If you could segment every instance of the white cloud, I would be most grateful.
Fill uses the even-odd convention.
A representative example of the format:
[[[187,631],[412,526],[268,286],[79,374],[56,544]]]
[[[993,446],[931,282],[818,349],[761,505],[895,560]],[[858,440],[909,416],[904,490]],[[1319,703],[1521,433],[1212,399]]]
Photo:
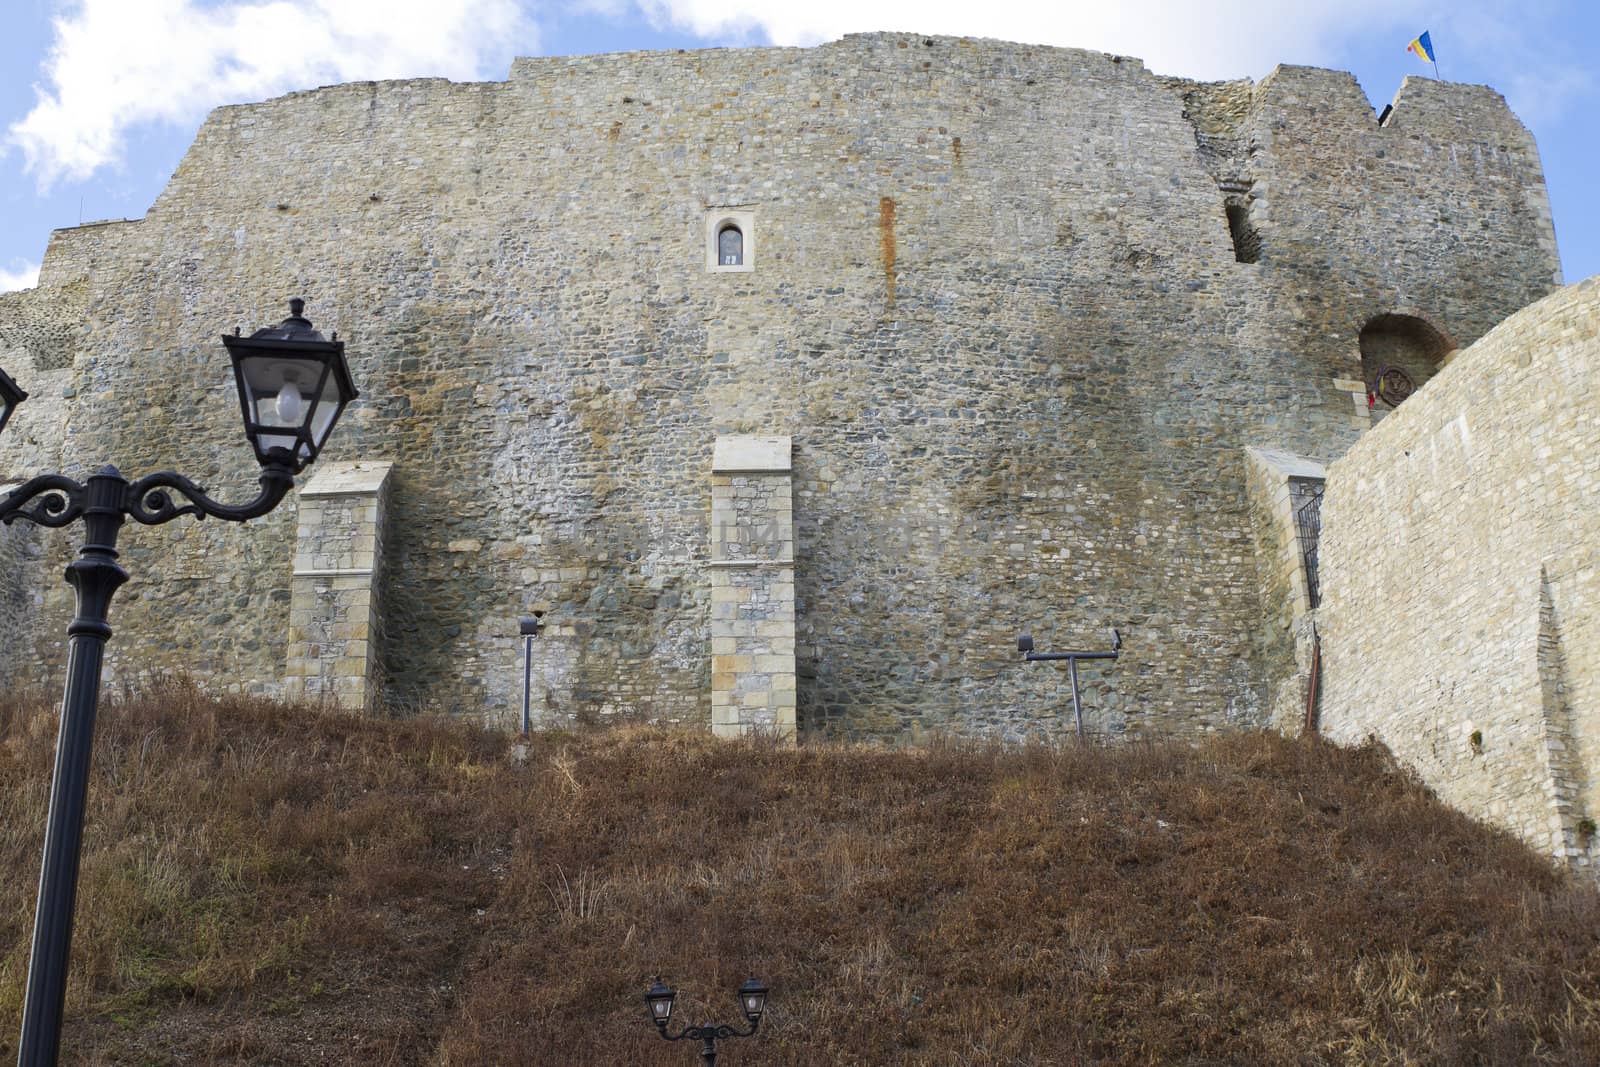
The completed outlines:
[[[851,33],[884,30],[983,37],[1098,50],[1134,56],[1159,73],[1207,79],[1262,76],[1278,63],[1347,67],[1352,56],[1381,42],[1395,49],[1431,25],[1434,43],[1453,51],[1441,65],[1444,76],[1491,80],[1504,90],[1514,109],[1531,123],[1551,120],[1574,108],[1598,85],[1585,36],[1571,32],[1585,20],[1581,8],[1591,0],[1455,0],[1444,6],[1436,0],[1297,0],[1293,3],[1252,0],[959,0],[814,0],[783,5],[766,0],[576,0],[581,6],[617,18],[634,9],[659,27],[670,27],[708,38],[785,45],[812,45]],[[1431,73],[1420,65],[1413,73]]]
[[[1558,118],[1596,88],[1589,42],[1583,33],[1571,33],[1576,14],[1566,5],[1539,0],[1526,0],[1515,11],[1484,4],[1469,6],[1456,12],[1448,31],[1434,34],[1435,52],[1444,44],[1459,48],[1470,58],[1495,57],[1494,68],[1506,72],[1495,79],[1516,114],[1531,124],[1541,124]],[[1455,57],[1447,55],[1440,68],[1446,78],[1453,74]]]
[[[41,264],[19,260],[12,260],[12,267],[0,268],[0,292],[7,292],[36,287]]]
[[[537,31],[516,0],[267,0],[205,4],[195,0],[78,0],[54,22],[55,40],[42,70],[47,84],[36,88],[37,105],[9,130],[8,143],[23,152],[27,168],[45,188],[63,177],[82,179],[120,158],[127,129],[142,122],[191,123],[213,107],[341,81],[428,76],[462,79],[501,76],[514,50],[533,51]]]
[[[1141,58],[1152,71],[1205,78],[1260,77],[1279,62],[1313,63],[1329,54],[1331,44],[1371,31],[1372,23],[1388,24],[1415,18],[1423,6],[1420,0],[1299,0],[1291,10],[1255,0],[1111,0],[1057,0],[1050,2],[943,0],[810,0],[804,3],[778,4],[757,0],[634,0],[651,22],[706,36],[769,40],[779,45],[810,45],[858,31],[895,30],[944,35],[967,35],[1100,50]],[[615,8],[615,0],[605,0],[599,9]]]

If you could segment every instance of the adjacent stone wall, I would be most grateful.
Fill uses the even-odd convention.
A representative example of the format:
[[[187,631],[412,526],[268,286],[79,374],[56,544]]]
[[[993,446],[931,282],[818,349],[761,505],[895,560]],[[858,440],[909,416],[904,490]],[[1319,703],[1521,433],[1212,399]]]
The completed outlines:
[[[1551,287],[1557,264],[1534,144],[1497,95],[1477,87],[1409,81],[1383,129],[1350,75],[1285,66],[1261,82],[1213,86],[1156,77],[1127,56],[885,32],[822,46],[518,60],[505,83],[410,81],[343,85],[215,112],[146,218],[57,234],[24,314],[57,315],[68,289],[78,296],[66,454],[138,471],[176,467],[230,497],[255,485],[216,334],[281,319],[285,298],[304,295],[317,326],[345,337],[362,394],[324,456],[394,460],[382,665],[391,704],[514,720],[522,688],[515,618],[545,604],[553,624],[535,656],[547,720],[711,720],[708,466],[717,436],[766,433],[793,438],[797,723],[804,732],[899,738],[954,731],[1021,739],[1071,729],[1058,677],[1019,667],[1011,642],[1024,629],[1059,648],[1093,644],[1114,624],[1127,636],[1120,667],[1084,690],[1088,727],[1103,734],[1190,732],[1266,721],[1269,696],[1243,448],[1250,445],[1326,460],[1343,453],[1367,423],[1341,384],[1360,377],[1359,328],[1380,313],[1416,307],[1465,343]],[[257,523],[132,532],[126,556],[136,588],[119,600],[114,660],[190,668],[225,684],[277,692],[288,652],[292,504]],[[759,253],[747,273],[706,270],[706,213],[746,212]],[[1237,262],[1224,204],[1243,206],[1261,242],[1256,263]],[[35,662],[48,664],[59,641],[42,618]],[[49,579],[68,550],[51,534]]]
[[[1465,351],[1330,467],[1323,509],[1324,729],[1344,743],[1375,734],[1454,805],[1514,831],[1539,848],[1587,864],[1593,845],[1590,820],[1600,817],[1595,767],[1600,766],[1600,280],[1593,279],[1557,293],[1511,318]]]
[[[30,526],[20,525],[0,526],[0,687],[9,687],[33,680],[32,672],[19,668],[32,655],[32,631],[36,625],[40,582],[32,570],[40,564],[37,534]],[[0,499],[16,488],[18,483],[0,482]]]
[[[1322,487],[1327,473],[1323,464],[1275,450],[1247,448],[1247,475],[1264,621],[1262,632],[1262,660],[1268,691],[1269,722],[1276,730],[1297,735],[1303,727],[1306,690],[1309,684],[1315,617],[1306,559],[1307,546],[1299,527],[1298,513]]]
[[[0,294],[0,364],[29,395],[0,433],[0,497],[33,475],[60,470],[69,410],[75,398],[71,366],[83,313],[83,287],[69,286],[46,294],[37,290]],[[58,688],[50,669],[65,664],[66,624],[72,615],[72,594],[62,578],[67,551],[75,550],[82,538],[18,523],[0,527],[0,686]],[[80,478],[99,465],[91,455],[76,472]]]
[[[795,607],[795,548],[791,478],[791,441],[788,437],[730,436],[718,438],[713,456],[711,510],[711,557],[706,565],[711,585],[712,729],[728,737],[758,731],[794,740],[796,733]]]
[[[327,703],[346,710],[371,711],[380,707],[382,683],[376,651],[382,641],[384,615],[377,594],[383,558],[390,463],[376,462],[326,464],[299,490],[299,509],[290,605],[287,661],[284,676],[286,698]]]

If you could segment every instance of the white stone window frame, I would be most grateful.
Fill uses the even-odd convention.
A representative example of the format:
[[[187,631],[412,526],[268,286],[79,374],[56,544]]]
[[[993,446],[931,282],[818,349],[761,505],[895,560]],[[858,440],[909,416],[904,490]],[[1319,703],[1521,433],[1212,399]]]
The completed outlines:
[[[723,208],[713,208],[706,213],[705,239],[707,271],[715,273],[740,273],[753,271],[756,249],[755,216],[754,211]],[[719,249],[719,235],[729,225],[737,227],[741,235],[743,248],[742,263],[735,265],[724,265],[720,262]]]

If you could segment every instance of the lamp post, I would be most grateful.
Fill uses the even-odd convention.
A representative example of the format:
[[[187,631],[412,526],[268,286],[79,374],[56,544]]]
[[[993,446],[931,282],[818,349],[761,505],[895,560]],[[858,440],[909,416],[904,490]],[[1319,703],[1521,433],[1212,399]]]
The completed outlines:
[[[751,1036],[756,1032],[765,1007],[768,990],[765,985],[754,979],[747,980],[737,992],[741,1008],[749,1024],[749,1030],[741,1031],[727,1025],[707,1024],[686,1027],[677,1034],[670,1034],[667,1027],[675,1002],[676,990],[663,984],[658,978],[651,989],[645,994],[651,1017],[661,1036],[670,1041],[687,1039],[703,1041],[701,1055],[705,1065],[714,1065],[716,1057],[715,1042],[720,1039]]]
[[[91,751],[105,644],[112,633],[107,617],[113,594],[129,577],[117,561],[116,540],[126,517],[145,525],[160,525],[184,515],[240,522],[269,513],[292,487],[294,477],[315,459],[344,408],[357,396],[339,340],[325,340],[302,315],[304,301],[295,299],[288,320],[247,337],[222,337],[231,358],[247,436],[262,467],[257,498],[235,507],[215,502],[200,485],[174,472],[157,472],[131,482],[114,467],[105,466],[81,484],[57,473],[34,477],[0,500],[0,521],[9,524],[20,518],[44,527],[64,527],[82,517],[87,532],[78,559],[69,565],[65,576],[76,592],[76,615],[68,627],[69,652],[18,1058],[19,1067],[53,1067],[58,1056]],[[23,394],[0,372],[0,394],[4,394],[0,426]]]

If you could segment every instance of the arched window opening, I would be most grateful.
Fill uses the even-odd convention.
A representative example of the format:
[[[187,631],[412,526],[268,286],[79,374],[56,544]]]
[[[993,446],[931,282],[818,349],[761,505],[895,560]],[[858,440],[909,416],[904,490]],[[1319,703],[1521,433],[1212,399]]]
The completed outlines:
[[[717,241],[719,266],[741,266],[744,261],[744,243],[742,231],[735,224],[728,224],[719,229]]]
[[[1359,334],[1363,378],[1368,386],[1371,417],[1376,421],[1404,401],[1414,389],[1419,388],[1439,370],[1445,357],[1455,347],[1447,337],[1423,319],[1405,314],[1383,314],[1369,321]]]
[[[748,209],[733,209],[726,207],[712,207],[706,212],[704,235],[706,269],[711,272],[750,272],[758,255],[755,212]]]

